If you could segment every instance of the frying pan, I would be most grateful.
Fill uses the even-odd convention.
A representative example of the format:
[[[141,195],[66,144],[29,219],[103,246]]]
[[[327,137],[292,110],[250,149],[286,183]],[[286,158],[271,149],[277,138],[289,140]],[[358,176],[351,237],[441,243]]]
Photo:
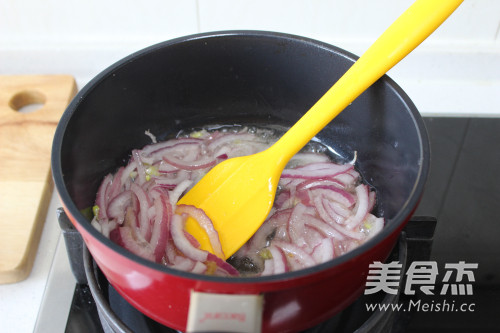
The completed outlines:
[[[341,160],[350,161],[357,154],[356,168],[377,191],[375,214],[385,217],[386,225],[380,233],[359,247],[331,261],[306,269],[272,276],[232,278],[201,275],[178,271],[143,259],[114,244],[93,228],[84,212],[93,205],[98,186],[105,175],[126,164],[132,150],[150,144],[150,138],[143,133],[148,130],[161,140],[173,137],[181,130],[217,124],[230,124],[264,126],[274,125],[289,126],[296,122],[356,60],[356,56],[337,47],[299,36],[263,31],[224,31],[186,36],[160,43],[139,51],[115,63],[100,73],[77,94],[63,115],[55,133],[52,154],[52,167],[55,184],[67,215],[81,234],[90,252],[108,280],[123,297],[147,316],[171,328],[185,331],[193,312],[210,317],[209,309],[196,310],[195,297],[215,295],[217,300],[230,300],[244,294],[255,298],[262,307],[256,318],[246,318],[259,324],[263,332],[293,332],[308,328],[344,309],[364,291],[369,263],[385,260],[395,244],[402,229],[414,211],[421,196],[429,169],[429,143],[422,119],[414,104],[401,88],[387,76],[383,77],[359,97],[315,138],[326,145]],[[226,323],[231,324],[231,315],[222,316]]]

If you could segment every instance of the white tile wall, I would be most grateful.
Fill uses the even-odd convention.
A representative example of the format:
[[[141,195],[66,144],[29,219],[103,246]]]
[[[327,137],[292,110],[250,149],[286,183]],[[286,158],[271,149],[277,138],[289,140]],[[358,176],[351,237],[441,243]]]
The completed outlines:
[[[80,86],[113,62],[143,47],[176,37],[201,32],[235,29],[269,30],[295,34],[313,38],[341,47],[360,55],[380,33],[414,1],[410,0],[262,0],[245,1],[225,0],[142,0],[85,0],[3,0],[0,4],[0,74],[33,73],[69,73],[75,76]],[[423,114],[453,114],[500,115],[500,0],[465,0],[461,6],[433,35],[389,73],[408,93]]]
[[[314,0],[310,1],[290,0],[265,1],[267,0],[241,1],[224,0],[206,1],[201,0],[199,4],[200,12],[200,26],[202,30],[217,30],[229,27],[246,29],[257,28],[294,33],[334,41],[372,41],[386,29],[388,25],[414,2],[410,0]],[[466,0],[446,23],[436,33],[435,38],[442,40],[458,40],[494,41],[496,37],[500,16],[500,3],[495,0]]]

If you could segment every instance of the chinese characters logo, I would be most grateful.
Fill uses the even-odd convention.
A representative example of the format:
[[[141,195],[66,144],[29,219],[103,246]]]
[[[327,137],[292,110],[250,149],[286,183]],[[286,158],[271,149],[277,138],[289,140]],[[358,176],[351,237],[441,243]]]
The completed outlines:
[[[467,263],[463,261],[456,263],[447,263],[444,267],[445,271],[441,281],[441,286],[440,290],[435,290],[439,274],[438,266],[436,262],[430,261],[415,261],[409,267],[406,273],[406,279],[404,287],[402,290],[406,295],[414,295],[417,289],[427,295],[473,295],[472,281],[475,282],[474,270],[478,268],[478,263]],[[369,266],[369,273],[366,284],[365,295],[373,294],[380,291],[390,294],[397,294],[401,283],[402,273],[401,275],[402,265],[397,261],[387,263],[375,262]]]

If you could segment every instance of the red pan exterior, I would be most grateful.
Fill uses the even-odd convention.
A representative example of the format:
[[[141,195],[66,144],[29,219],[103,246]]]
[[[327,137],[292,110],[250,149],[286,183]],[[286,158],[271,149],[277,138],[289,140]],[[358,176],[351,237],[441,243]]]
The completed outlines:
[[[167,274],[124,256],[96,240],[75,222],[73,217],[70,218],[82,235],[93,257],[109,281],[128,302],[156,321],[171,328],[182,331],[186,329],[190,295],[191,290],[205,292],[225,294],[264,294],[263,332],[297,332],[314,326],[346,308],[363,292],[369,264],[375,261],[384,261],[394,246],[399,234],[398,230],[373,247],[369,252],[362,256],[345,262],[332,268],[294,278],[285,278],[262,282],[221,282],[200,280]]]
[[[135,125],[145,123],[141,128],[156,130],[158,104],[183,111],[167,117],[177,117],[178,126],[197,125],[212,119],[225,119],[228,115],[246,122],[253,103],[260,104],[256,118],[269,115],[283,122],[293,122],[318,96],[307,91],[322,91],[332,84],[331,80],[319,80],[321,89],[311,83],[297,64],[320,65],[317,74],[322,73],[326,63],[335,69],[335,76],[339,77],[356,57],[332,46],[300,37],[266,32],[239,31],[190,36],[163,43],[137,53],[110,67],[88,84],[77,96],[64,114],[55,136],[52,156],[53,176],[66,212],[83,237],[90,252],[108,280],[126,300],[149,317],[173,329],[185,331],[191,290],[225,294],[264,294],[263,332],[296,332],[315,325],[347,307],[363,292],[369,264],[375,261],[384,261],[394,246],[402,229],[416,207],[422,192],[428,170],[429,151],[425,129],[417,110],[401,89],[388,76],[353,104],[352,110],[339,117],[340,131],[336,126],[324,134],[324,141],[338,141],[341,134],[347,132],[347,145],[337,145],[335,150],[347,152],[358,151],[359,168],[368,180],[380,190],[377,208],[386,218],[387,224],[382,232],[362,246],[330,262],[304,270],[265,278],[223,278],[197,275],[176,271],[137,257],[109,241],[94,229],[80,211],[92,205],[99,181],[133,148],[143,146],[144,142],[128,142]],[[252,59],[261,54],[264,58],[286,55],[265,68],[244,58],[245,66],[257,66],[260,71],[282,65],[286,71],[299,72],[300,80],[286,75],[265,87],[255,85],[250,72],[244,70],[234,79],[222,72],[223,87],[238,87],[245,74],[249,75],[240,89],[255,88],[265,102],[255,98],[246,104],[246,96],[240,96],[242,113],[234,115],[232,101],[230,107],[212,99],[213,92],[203,93],[214,84],[188,89],[185,99],[178,97],[181,92],[166,98],[157,94],[157,85],[166,84],[165,95],[175,86],[163,81],[175,74],[170,70],[145,89],[144,96],[137,98],[135,92],[142,89],[129,84],[141,80],[141,76],[151,68],[147,78],[152,78],[155,72],[154,61],[140,60],[161,53],[165,68],[181,64],[179,54],[194,58],[192,46],[213,62],[219,59],[222,70],[227,62],[236,70],[242,52],[249,52]],[[196,97],[211,108],[222,112],[203,114],[195,121],[197,113],[189,114],[195,105],[189,105],[192,91],[197,93]],[[145,103],[146,115],[127,110],[129,104]],[[295,101],[294,106],[286,104],[299,90],[308,98]],[[129,99],[122,106],[123,111],[112,111],[114,103],[120,103],[121,98]],[[368,138],[357,138],[349,133],[349,127]],[[190,73],[188,66],[181,72],[196,79],[196,72]],[[175,85],[192,84],[177,76]],[[275,84],[288,85],[287,90],[280,91]],[[368,121],[376,126],[364,133]],[[381,111],[373,116],[369,111],[372,107]],[[240,51],[247,45],[251,51]],[[176,131],[166,126],[165,132]],[[282,63],[297,58],[288,65]],[[115,127],[118,114],[120,125]],[[274,72],[269,81],[277,78]],[[215,47],[205,49],[207,43]],[[254,80],[266,80],[265,76]],[[111,160],[106,157],[115,154]]]

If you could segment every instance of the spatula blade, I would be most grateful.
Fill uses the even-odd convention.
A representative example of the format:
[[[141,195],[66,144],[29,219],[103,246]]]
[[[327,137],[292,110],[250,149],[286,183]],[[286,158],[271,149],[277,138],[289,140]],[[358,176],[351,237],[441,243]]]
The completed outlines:
[[[276,190],[282,169],[278,167],[270,165],[271,161],[263,152],[255,155],[233,158],[219,164],[208,173],[185,195],[180,199],[179,204],[192,205],[203,210],[211,220],[215,229],[218,233],[225,259],[233,254],[255,233],[267,216],[273,204]],[[206,232],[190,217],[186,222],[186,230],[200,242],[200,248],[214,253]]]

